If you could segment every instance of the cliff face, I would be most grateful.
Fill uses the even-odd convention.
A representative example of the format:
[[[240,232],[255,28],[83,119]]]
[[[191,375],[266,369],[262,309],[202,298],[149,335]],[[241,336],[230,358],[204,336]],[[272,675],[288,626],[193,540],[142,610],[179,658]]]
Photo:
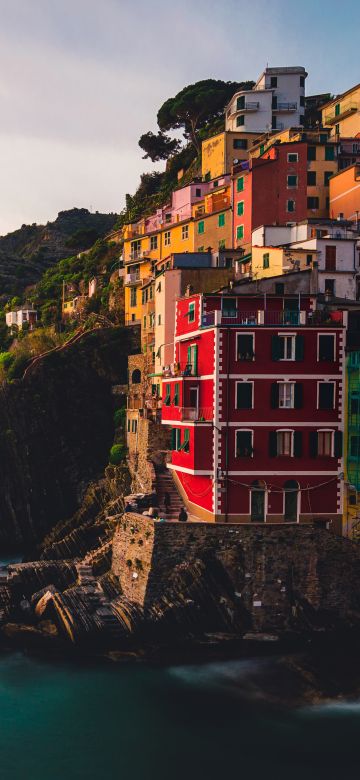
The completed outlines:
[[[138,328],[101,329],[86,335],[80,340],[62,351],[51,354],[36,364],[23,381],[0,389],[0,544],[25,546],[38,541],[57,523],[71,516],[78,508],[88,484],[102,474],[106,465],[114,434],[112,385],[127,384],[127,355],[139,351]]]

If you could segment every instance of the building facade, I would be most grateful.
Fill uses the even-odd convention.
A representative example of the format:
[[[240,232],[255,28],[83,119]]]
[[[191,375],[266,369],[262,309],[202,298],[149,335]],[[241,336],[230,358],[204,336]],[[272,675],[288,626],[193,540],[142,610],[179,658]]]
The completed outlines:
[[[240,91],[235,94],[226,108],[226,130],[235,131],[264,133],[269,131],[278,129],[282,130],[291,126],[304,126],[305,102],[305,82],[307,75],[304,67],[290,67],[268,68],[262,73],[253,89]]]

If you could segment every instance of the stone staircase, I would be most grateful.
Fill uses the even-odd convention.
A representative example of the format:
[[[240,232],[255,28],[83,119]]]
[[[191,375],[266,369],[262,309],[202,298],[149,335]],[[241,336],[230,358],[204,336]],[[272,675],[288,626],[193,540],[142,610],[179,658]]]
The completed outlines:
[[[184,505],[184,503],[178,492],[171,474],[169,470],[157,472],[156,479],[156,485],[158,504],[160,511],[160,516],[164,517],[168,520],[178,520],[179,511]],[[171,504],[168,512],[165,511],[164,498],[166,492],[170,495]]]

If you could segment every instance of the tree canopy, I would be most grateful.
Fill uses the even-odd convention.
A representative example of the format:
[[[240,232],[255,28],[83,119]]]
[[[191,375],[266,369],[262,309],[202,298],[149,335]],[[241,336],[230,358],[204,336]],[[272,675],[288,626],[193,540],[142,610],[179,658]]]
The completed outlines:
[[[225,107],[235,92],[244,89],[250,89],[255,85],[253,81],[243,82],[225,82],[220,80],[206,79],[187,86],[173,97],[166,100],[159,110],[157,116],[158,125],[161,132],[183,128],[185,138],[191,141],[197,151],[201,150],[197,132],[209,122],[223,115]]]
[[[159,132],[155,134],[150,131],[141,136],[139,140],[139,146],[147,153],[143,156],[143,160],[149,158],[154,162],[167,159],[178,151],[181,144],[177,139],[172,139],[163,132]]]

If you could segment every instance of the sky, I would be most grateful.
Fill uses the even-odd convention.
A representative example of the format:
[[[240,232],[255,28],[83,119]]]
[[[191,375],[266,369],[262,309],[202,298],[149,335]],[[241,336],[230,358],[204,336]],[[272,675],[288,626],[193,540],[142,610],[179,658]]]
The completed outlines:
[[[156,131],[156,113],[162,103],[189,83],[206,78],[237,80],[256,79],[265,66],[304,65],[308,72],[306,94],[322,92],[340,93],[360,81],[359,44],[360,0],[304,0],[300,3],[290,0],[251,0],[183,0],[174,4],[169,0],[0,0],[0,236],[29,222],[45,223],[55,218],[58,211],[76,206],[104,212],[119,212],[124,204],[125,192],[135,192],[141,172],[163,167],[143,159],[137,140],[144,131]]]

